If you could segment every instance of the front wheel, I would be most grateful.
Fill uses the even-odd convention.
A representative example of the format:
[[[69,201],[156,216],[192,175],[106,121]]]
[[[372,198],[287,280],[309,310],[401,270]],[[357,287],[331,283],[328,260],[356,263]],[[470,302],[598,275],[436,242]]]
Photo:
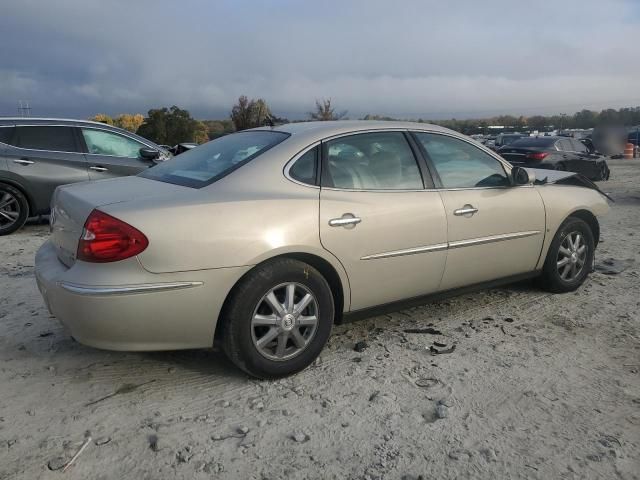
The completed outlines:
[[[328,340],[333,325],[334,309],[333,296],[326,280],[315,268],[298,260],[283,258],[267,262],[253,270],[236,286],[223,313],[222,346],[228,357],[240,368],[251,375],[260,378],[278,378],[298,372],[314,361]]]
[[[541,286],[547,290],[556,293],[568,292],[577,289],[584,281],[592,269],[595,245],[593,234],[588,224],[584,221],[575,217],[569,217],[558,230],[549,248],[540,280]]]

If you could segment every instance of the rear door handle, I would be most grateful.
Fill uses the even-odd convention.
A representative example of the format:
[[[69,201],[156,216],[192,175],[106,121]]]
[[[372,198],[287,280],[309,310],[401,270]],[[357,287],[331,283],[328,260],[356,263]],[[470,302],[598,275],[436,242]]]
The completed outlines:
[[[357,217],[350,213],[344,213],[341,218],[335,218],[328,221],[329,225],[333,227],[340,227],[338,226],[347,227],[354,227],[362,221],[361,218]]]
[[[463,207],[454,211],[454,215],[459,216],[466,216],[468,215],[470,217],[474,215],[474,214],[478,212],[478,208],[476,208],[469,204],[465,204]]]
[[[36,163],[33,161],[29,160],[25,158],[23,158],[19,159],[13,160],[14,163],[24,165],[30,165]]]
[[[99,172],[103,172],[108,171],[108,169],[104,167],[98,166],[92,166],[88,168],[90,169]]]

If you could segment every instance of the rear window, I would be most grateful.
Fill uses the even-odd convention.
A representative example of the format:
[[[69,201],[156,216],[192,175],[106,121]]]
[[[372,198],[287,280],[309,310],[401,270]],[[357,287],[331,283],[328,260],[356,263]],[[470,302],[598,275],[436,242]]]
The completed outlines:
[[[525,137],[517,140],[509,144],[512,147],[532,147],[547,148],[552,147],[557,138],[551,137]]]
[[[272,131],[246,131],[224,136],[181,154],[174,158],[144,171],[140,176],[151,179],[194,188],[200,188],[210,184],[230,173],[286,139],[290,135],[285,133]]]
[[[59,152],[79,152],[74,133],[73,127],[59,126],[18,126],[17,131],[16,146],[27,149],[45,150]]]
[[[0,127],[0,142],[7,144],[11,144],[11,140],[13,135],[14,129],[14,127]]]

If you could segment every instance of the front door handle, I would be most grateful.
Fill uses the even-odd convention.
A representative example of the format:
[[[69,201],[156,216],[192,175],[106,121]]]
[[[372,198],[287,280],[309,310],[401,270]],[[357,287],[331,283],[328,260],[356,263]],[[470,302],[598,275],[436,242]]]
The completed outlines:
[[[30,165],[36,163],[33,161],[29,160],[25,158],[23,158],[19,159],[13,160],[14,163],[22,165]]]
[[[344,213],[341,218],[335,218],[328,221],[329,225],[333,227],[340,227],[338,226],[349,228],[353,228],[362,221],[361,218],[357,217],[350,213]]]
[[[454,211],[454,215],[459,216],[466,216],[470,217],[474,215],[474,214],[478,212],[478,208],[476,208],[469,204],[465,204],[463,207]]]
[[[108,171],[108,169],[104,167],[98,166],[92,166],[88,168],[90,169],[99,172],[103,172]]]

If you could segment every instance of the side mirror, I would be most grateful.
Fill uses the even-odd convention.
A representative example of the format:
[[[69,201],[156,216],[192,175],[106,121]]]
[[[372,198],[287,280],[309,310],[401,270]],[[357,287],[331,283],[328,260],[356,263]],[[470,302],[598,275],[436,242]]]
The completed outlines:
[[[145,160],[149,160],[152,161],[158,158],[160,154],[157,150],[151,148],[143,147],[144,148],[140,148],[139,153],[141,158]]]
[[[515,185],[527,185],[535,183],[535,174],[531,171],[519,166],[514,166],[511,171],[512,178]]]

